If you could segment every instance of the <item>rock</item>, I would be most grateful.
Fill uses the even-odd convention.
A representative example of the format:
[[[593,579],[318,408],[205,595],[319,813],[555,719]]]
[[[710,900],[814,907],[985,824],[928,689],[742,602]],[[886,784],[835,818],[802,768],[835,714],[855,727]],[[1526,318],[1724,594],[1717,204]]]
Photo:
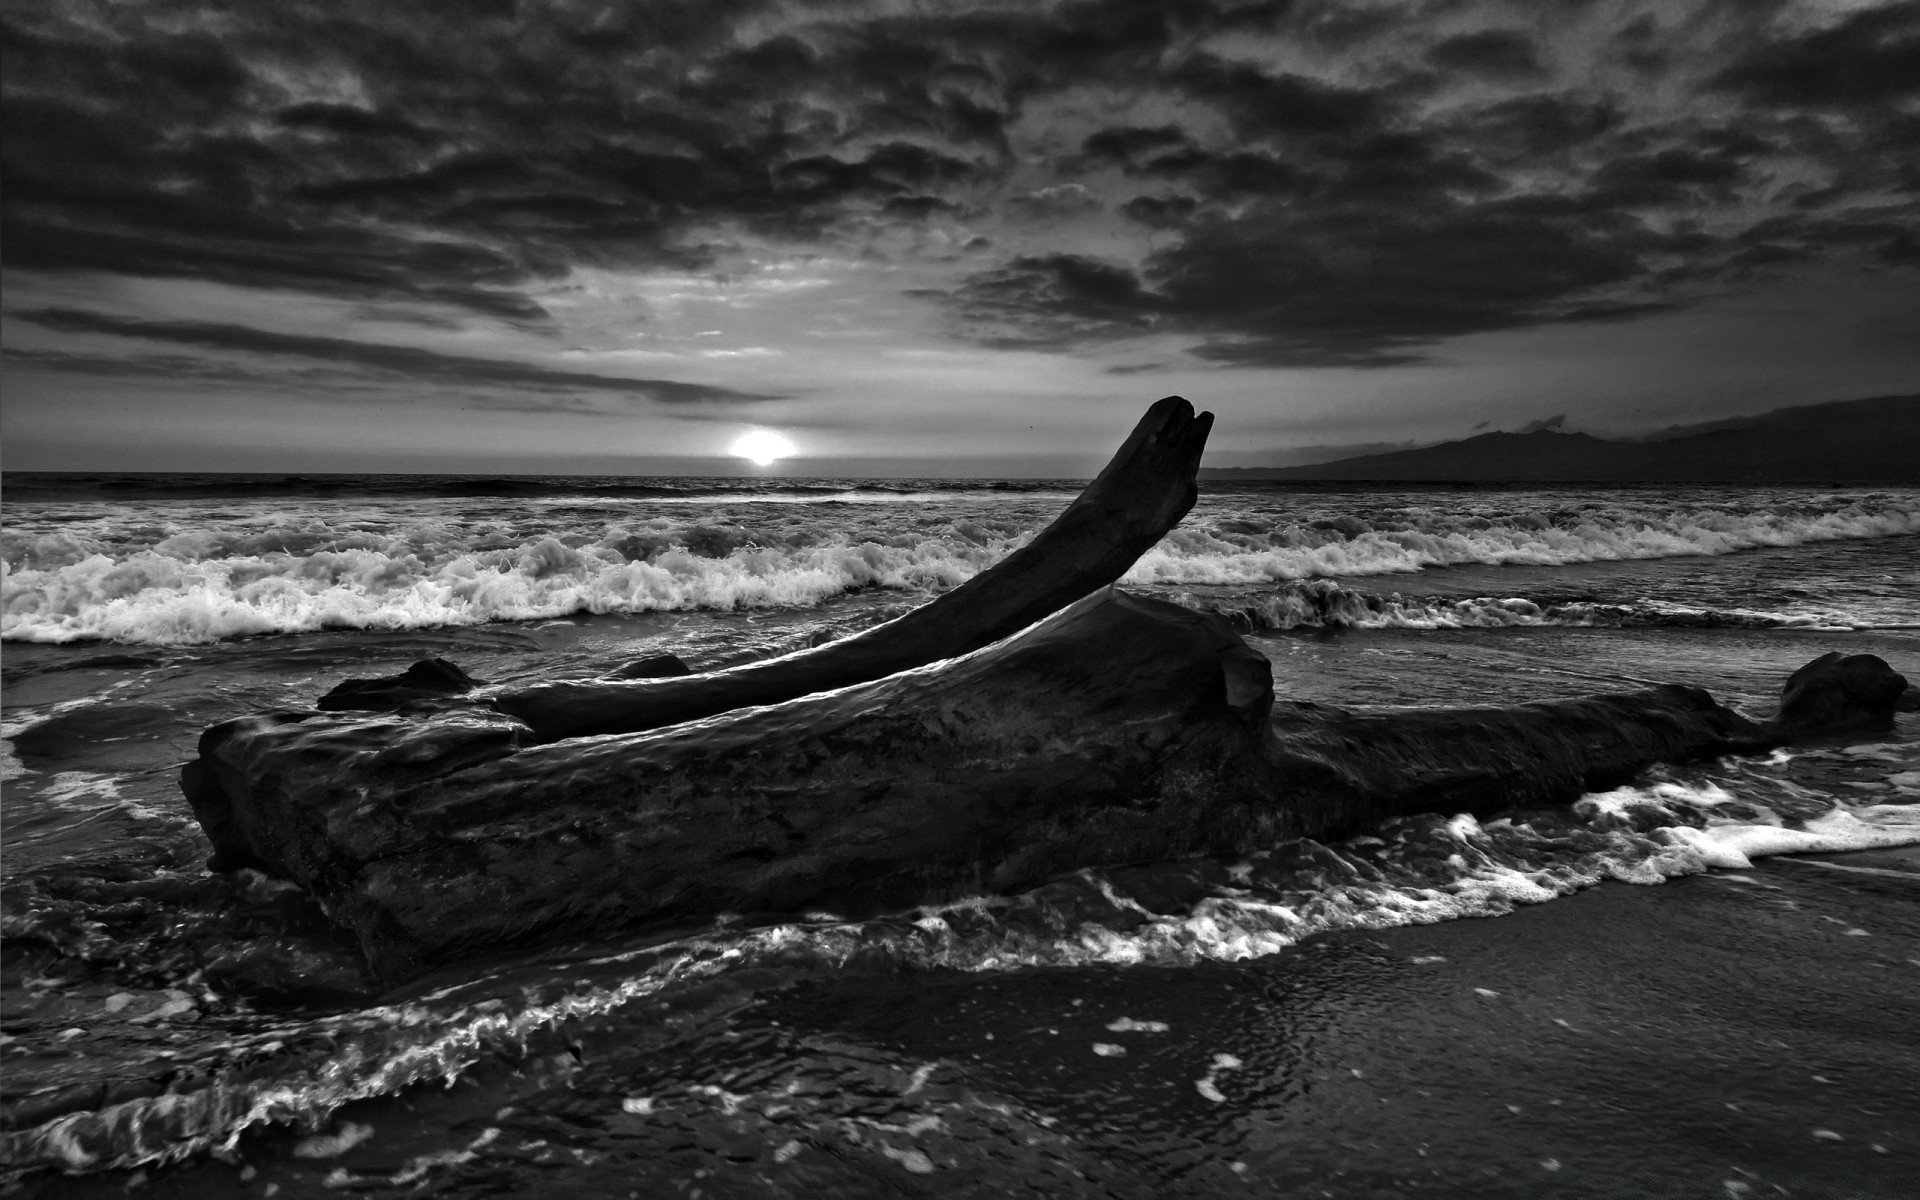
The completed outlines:
[[[640,679],[684,676],[694,674],[691,666],[678,656],[671,654],[662,654],[630,661],[606,673],[601,678],[610,679]]]
[[[1882,730],[1892,727],[1895,712],[1908,689],[1908,681],[1880,657],[1868,654],[1844,655],[1831,651],[1794,672],[1785,685],[1780,711],[1770,724],[1787,736],[1800,737],[1859,730]]]
[[[458,666],[442,658],[419,660],[399,675],[365,679],[347,679],[319,699],[316,706],[322,711],[392,711],[410,702],[465,694],[480,685]]]
[[[583,735],[637,732],[856,684],[972,652],[1014,634],[1067,605],[1114,582],[1181,519],[1197,499],[1195,476],[1213,418],[1175,395],[1153,404],[1104,470],[1046,529],[998,564],[924,606],[858,634],[781,657],[678,679],[570,681],[498,690],[483,697],[492,707],[525,723],[533,740],[548,741]]]

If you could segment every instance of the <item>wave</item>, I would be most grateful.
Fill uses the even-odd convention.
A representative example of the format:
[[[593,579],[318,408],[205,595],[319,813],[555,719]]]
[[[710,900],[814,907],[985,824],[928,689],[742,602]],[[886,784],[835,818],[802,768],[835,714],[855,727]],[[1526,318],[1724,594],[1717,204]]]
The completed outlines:
[[[1753,609],[1700,607],[1644,600],[1626,604],[1587,599],[1404,596],[1398,593],[1376,594],[1321,579],[1284,584],[1269,594],[1216,599],[1184,594],[1173,597],[1190,607],[1223,615],[1244,632],[1289,630],[1298,628],[1441,629],[1535,627],[1638,627],[1856,629],[1882,627],[1841,612],[1772,612]]]
[[[605,506],[380,507],[298,512],[201,510],[186,519],[134,505],[105,512],[79,505],[14,517],[0,542],[0,639],[37,642],[201,643],[238,636],[338,628],[393,630],[662,610],[808,607],[868,587],[930,594],[952,588],[1021,547],[1052,514],[1050,497],[933,507],[902,491],[890,503],[841,506],[769,496],[753,498],[751,520],[723,506],[705,512],[674,502],[656,515],[609,522]],[[1801,505],[1764,510],[1588,506],[1534,516],[1429,507],[1277,525],[1268,515],[1216,507],[1197,514],[1141,557],[1121,582],[1134,586],[1283,585],[1278,593],[1248,607],[1249,620],[1270,629],[1302,624],[1402,624],[1412,627],[1546,623],[1622,624],[1655,619],[1630,606],[1509,600],[1379,600],[1288,586],[1315,579],[1392,575],[1473,563],[1545,565],[1726,554],[1763,547],[1920,534],[1920,499],[1872,496],[1820,510]],[[1798,616],[1675,610],[1658,621],[1795,623]]]
[[[957,586],[1002,555],[975,545],[936,540],[904,546],[842,541],[804,548],[743,546],[716,557],[701,553],[729,536],[718,530],[704,546],[697,528],[687,540],[661,549],[605,544],[571,546],[552,536],[508,548],[454,554],[436,560],[404,550],[359,547],[193,560],[157,549],[116,558],[98,553],[52,569],[8,571],[0,585],[0,638],[56,643],[95,639],[147,644],[192,644],[245,635],[339,628],[394,630],[596,614],[673,610],[807,607],[865,587],[930,592]]]
[[[69,1172],[122,1169],[234,1148],[243,1131],[272,1122],[318,1128],[341,1106],[431,1081],[450,1084],[473,1066],[563,1043],[568,1023],[613,1016],[638,1000],[734,977],[747,989],[816,972],[909,967],[977,971],[1098,964],[1178,964],[1271,955],[1314,935],[1499,915],[1610,880],[1649,885],[1715,868],[1745,869],[1763,855],[1920,844],[1920,804],[1835,804],[1780,785],[1766,803],[1736,796],[1716,782],[1664,780],[1587,796],[1570,810],[1483,822],[1466,815],[1397,818],[1374,835],[1331,844],[1292,839],[1239,861],[1204,859],[1080,873],[1014,897],[979,897],[856,923],[825,914],[740,930],[723,923],[697,936],[556,963],[543,959],[539,986],[507,974],[453,984],[404,1002],[240,1033],[197,1062],[182,1065],[180,1089],[56,1117],[33,1128],[0,1134],[0,1155],[17,1170],[48,1165]],[[647,1020],[637,1007],[621,1019]]]
[[[1226,521],[1178,528],[1139,560],[1126,579],[1135,584],[1243,584],[1337,576],[1377,576],[1472,564],[1546,566],[1728,554],[1767,547],[1783,547],[1830,541],[1920,534],[1920,502],[1856,503],[1825,512],[1625,509],[1591,508],[1549,515],[1509,515],[1498,518],[1472,513],[1395,514],[1395,527],[1384,528],[1354,515],[1263,531],[1254,522]]]

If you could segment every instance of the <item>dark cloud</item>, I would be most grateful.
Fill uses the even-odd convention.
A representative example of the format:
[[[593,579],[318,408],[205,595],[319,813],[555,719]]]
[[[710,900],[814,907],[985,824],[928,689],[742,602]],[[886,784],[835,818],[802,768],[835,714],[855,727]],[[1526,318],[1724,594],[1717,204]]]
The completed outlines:
[[[1592,175],[1590,182],[1598,201],[1609,206],[1632,208],[1681,204],[1695,199],[1732,198],[1744,175],[1743,155],[1732,153],[1707,153],[1684,147],[1671,147],[1651,154],[1619,158],[1611,161]]]
[[[1338,207],[1319,212],[1281,205],[1250,215],[1203,217],[1185,225],[1181,242],[1149,256],[1140,271],[1070,255],[1019,258],[1000,269],[980,273],[947,299],[982,340],[1005,345],[1059,346],[1156,330],[1194,334],[1203,339],[1193,354],[1226,365],[1383,366],[1416,360],[1420,346],[1441,338],[1547,321],[1614,319],[1659,308],[1658,299],[1618,291],[1647,273],[1646,260],[1672,244],[1631,219],[1597,223],[1579,204],[1556,213],[1521,204],[1455,202],[1422,208]]]
[[[1191,97],[1213,105],[1232,122],[1236,135],[1242,139],[1282,136],[1298,138],[1340,138],[1366,134],[1381,127],[1389,116],[1390,101],[1381,91],[1336,85],[1289,72],[1269,72],[1250,64],[1225,61],[1210,55],[1198,54],[1165,73],[1167,82]]]
[[[1088,340],[1124,336],[1151,329],[1158,316],[1158,301],[1144,292],[1140,280],[1131,270],[1078,255],[1018,256],[1004,267],[976,274],[954,293],[938,293],[937,298],[951,302],[980,339],[991,345],[1014,347],[1061,347]]]
[[[783,398],[779,396],[668,380],[630,378],[553,369],[525,363],[440,353],[419,348],[377,344],[335,338],[287,334],[228,324],[184,321],[144,321],[69,309],[55,308],[13,312],[10,316],[65,333],[92,333],[197,346],[218,350],[316,360],[338,366],[363,368],[414,380],[456,385],[522,389],[564,393],[587,391],[634,396],[673,405],[753,402]],[[44,358],[41,365],[56,365]],[[70,364],[62,369],[83,369]]]
[[[288,370],[283,363],[270,371],[234,362],[217,362],[199,355],[134,353],[109,356],[40,349],[24,349],[10,346],[0,350],[0,359],[15,369],[104,378],[123,378],[152,382],[247,385],[300,383],[324,385],[329,394],[362,386],[368,381],[364,373],[321,367]]]
[[[874,27],[826,28],[820,48],[786,34],[738,45],[739,22],[772,7],[761,3],[650,3],[631,11],[506,6],[482,19],[465,6],[290,3],[218,16],[192,3],[37,10],[7,25],[5,255],[9,266],[181,276],[377,299],[443,302],[533,325],[546,318],[526,289],[577,264],[695,267],[708,257],[706,229],[723,220],[777,236],[813,237],[855,209],[914,215],[914,200],[976,174],[1002,152],[1003,96],[970,84],[950,54],[924,45],[905,59],[875,56]],[[926,62],[928,78],[899,69],[904,61]]]
[[[1119,211],[1130,219],[1151,228],[1168,229],[1180,227],[1189,221],[1199,209],[1200,203],[1195,197],[1181,194],[1143,194],[1131,198],[1119,205]]]
[[[1624,125],[1626,118],[1622,104],[1613,98],[1554,93],[1537,93],[1506,99],[1465,112],[1450,132],[1453,137],[1472,145],[1490,166],[1538,165],[1590,145]]]
[[[1071,217],[1104,208],[1101,202],[1092,196],[1082,184],[1067,183],[1040,189],[1011,197],[1007,202],[1008,211],[1027,220],[1045,220]]]
[[[1714,282],[1831,255],[1905,264],[1920,241],[1920,119],[1902,106],[1920,85],[1920,5],[1884,5],[1809,30],[1778,19],[1780,5],[1681,5],[1628,19],[1592,4],[1518,30],[1512,6],[1355,4],[1321,0],[1074,0],[1001,6],[679,0],[608,6],[306,0],[216,10],[181,0],[130,6],[75,0],[64,6],[17,6],[6,18],[4,256],[9,267],[182,277],[320,293],[371,306],[466,310],[538,330],[550,322],[535,296],[575,267],[716,270],[730,243],[854,247],[887,228],[949,223],[983,271],[920,295],[948,306],[960,332],[992,345],[1076,346],[1164,331],[1189,336],[1203,359],[1228,364],[1404,362],[1447,336],[1633,313],[1683,302]],[[1086,237],[1124,227],[1132,249]],[[1584,52],[1609,70],[1574,70]]]
[[[1762,45],[1718,73],[1715,84],[1772,104],[1841,107],[1878,105],[1920,93],[1920,6],[1904,3],[1857,12],[1834,26]]]
[[[1535,420],[1524,425],[1514,432],[1522,434],[1528,434],[1545,431],[1558,431],[1563,430],[1567,419],[1565,413],[1551,417]]]
[[[1556,220],[1494,203],[1459,203],[1416,210],[1353,209],[1306,216],[1277,209],[1262,220],[1202,224],[1180,245],[1149,258],[1146,271],[1169,316],[1190,329],[1215,335],[1195,351],[1200,357],[1231,364],[1308,365],[1388,365],[1418,357],[1413,348],[1440,338],[1548,321],[1615,317],[1646,305],[1607,294],[1606,288],[1634,281],[1656,240],[1633,224],[1596,228],[1581,220]]]
[[[1186,134],[1176,126],[1167,125],[1156,127],[1125,126],[1101,130],[1085,138],[1082,147],[1084,155],[1095,162],[1108,161],[1134,168],[1147,153],[1187,144]]]
[[[1543,69],[1536,46],[1531,38],[1519,31],[1504,29],[1491,29],[1447,38],[1430,47],[1426,55],[1428,61],[1438,67],[1496,78],[1514,78],[1543,74]]]

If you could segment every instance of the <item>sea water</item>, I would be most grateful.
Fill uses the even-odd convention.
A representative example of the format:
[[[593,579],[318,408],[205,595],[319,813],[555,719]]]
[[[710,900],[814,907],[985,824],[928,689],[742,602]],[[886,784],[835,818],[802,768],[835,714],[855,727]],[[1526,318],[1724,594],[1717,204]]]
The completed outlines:
[[[1507,914],[1610,880],[1643,885],[1719,870],[1730,880],[1764,856],[1920,843],[1920,745],[1911,715],[1886,738],[1655,770],[1562,811],[1409,817],[1347,842],[1284,841],[1232,860],[1194,859],[1085,871],[1035,889],[852,922],[828,911],[746,919],[500,953],[377,996],[355,992],[349,950],[296,890],[252,873],[215,878],[175,779],[203,727],[250,712],[306,706],[337,683],[441,655],[488,683],[591,676],[620,661],[669,651],[706,670],[823,643],[906,612],[1023,547],[1079,490],[1074,481],[541,479],[10,476],[6,482],[0,617],[5,646],[6,1079],[9,1165],[86,1173],[182,1164],[233,1174],[267,1152],[317,1188],[508,1187],[647,1150],[622,1179],[712,1195],[933,1192],[1208,1195],[1276,1168],[1215,1129],[1255,1067],[1161,1027],[1232,970],[1255,970],[1283,992],[1322,969],[1311,952],[1357,932]],[[1790,670],[1827,651],[1877,654],[1920,681],[1920,489],[1688,487],[1336,487],[1210,484],[1182,525],[1138,561],[1121,585],[1225,616],[1273,663],[1278,696],[1354,707],[1505,704],[1683,681],[1764,717]],[[815,995],[889,994],[887,1022],[949,1030],[937,1053],[905,1036],[851,1035],[805,1005]],[[968,1076],[973,1060],[1083,1017],[1070,1054],[1035,1078]],[[1175,1079],[1176,1110],[1129,1110],[1140,1072]],[[1006,987],[1077,991],[1072,1001],[996,1009]],[[1158,1014],[1128,1010],[1129,989],[1154,996]]]

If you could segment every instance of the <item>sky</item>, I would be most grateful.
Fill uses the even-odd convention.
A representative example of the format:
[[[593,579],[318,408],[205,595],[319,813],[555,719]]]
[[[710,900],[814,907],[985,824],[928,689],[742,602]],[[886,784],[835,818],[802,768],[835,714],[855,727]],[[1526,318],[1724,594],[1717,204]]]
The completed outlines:
[[[708,470],[748,430],[779,431],[810,468],[1055,474],[1100,462],[1153,399],[1175,392],[1218,414],[1208,464],[1286,463],[1545,424],[1612,437],[1799,404],[1920,390],[1920,4],[1861,0],[892,0],[594,0],[288,0],[235,4],[10,0],[3,13],[0,281],[0,464],[8,470]]]

